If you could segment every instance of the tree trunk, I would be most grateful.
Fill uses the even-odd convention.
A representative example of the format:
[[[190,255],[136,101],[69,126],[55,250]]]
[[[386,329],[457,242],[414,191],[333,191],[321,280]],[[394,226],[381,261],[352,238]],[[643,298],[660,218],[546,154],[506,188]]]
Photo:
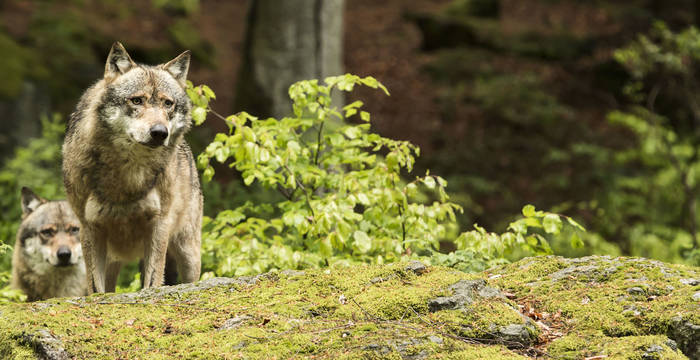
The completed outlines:
[[[0,164],[3,164],[6,157],[13,156],[15,147],[26,144],[29,139],[41,135],[41,123],[40,118],[44,115],[50,115],[50,98],[47,89],[43,86],[38,85],[32,82],[25,81],[22,85],[19,94],[15,97],[8,100],[0,99],[0,128],[4,130],[0,134]]]
[[[298,80],[315,78],[322,79],[329,76],[342,74],[343,7],[345,0],[251,0],[249,10],[243,61],[236,94],[235,111],[246,111],[254,115],[263,117],[272,116],[279,118],[291,114],[291,102],[288,95],[288,87]],[[337,93],[333,101],[343,100]]]

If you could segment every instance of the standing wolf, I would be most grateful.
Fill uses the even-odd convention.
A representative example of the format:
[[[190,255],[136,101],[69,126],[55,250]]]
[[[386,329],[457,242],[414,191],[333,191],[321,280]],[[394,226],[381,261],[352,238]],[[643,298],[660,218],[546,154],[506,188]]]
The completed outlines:
[[[63,173],[68,199],[82,225],[81,240],[85,255],[90,292],[114,291],[121,264],[127,260],[142,259],[142,279],[144,288],[163,285],[167,253],[169,268],[173,262],[182,282],[192,282],[199,279],[202,205],[202,196],[192,153],[183,136],[191,126],[191,104],[185,90],[190,54],[186,51],[171,61],[157,66],[135,64],[120,43],[115,43],[108,56],[104,77],[85,92],[70,119],[63,148]]]
[[[23,291],[30,301],[42,300],[54,297],[83,296],[87,291],[85,266],[82,257],[81,245],[79,241],[79,221],[66,201],[47,201],[38,196],[25,186],[22,190],[22,221],[17,233],[12,262],[12,286]]]

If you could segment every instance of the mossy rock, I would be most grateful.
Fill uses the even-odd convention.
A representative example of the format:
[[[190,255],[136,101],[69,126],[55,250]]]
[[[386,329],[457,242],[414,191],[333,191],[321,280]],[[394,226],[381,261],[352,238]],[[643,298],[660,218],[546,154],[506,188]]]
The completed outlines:
[[[693,298],[700,290],[700,269],[635,258],[592,257],[577,259],[539,256],[477,274],[467,274],[446,268],[426,266],[416,263],[271,273],[254,277],[209,279],[198,283],[150,289],[135,293],[98,295],[82,298],[54,299],[40,303],[14,304],[0,306],[0,359],[81,359],[146,358],[153,359],[304,358],[327,359],[378,358],[411,359],[512,359],[538,357],[581,359],[596,355],[628,359],[697,359],[700,334],[700,302]]]

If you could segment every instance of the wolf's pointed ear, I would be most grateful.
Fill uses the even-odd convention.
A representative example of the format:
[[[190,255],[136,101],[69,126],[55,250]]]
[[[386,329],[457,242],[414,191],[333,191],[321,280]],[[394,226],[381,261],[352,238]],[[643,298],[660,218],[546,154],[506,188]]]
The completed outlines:
[[[105,72],[104,77],[110,79],[115,77],[126,72],[133,67],[136,66],[135,62],[132,60],[126,50],[121,43],[115,42],[112,46],[110,53],[109,53],[105,67]]]
[[[186,79],[189,67],[191,55],[191,53],[188,49],[174,59],[162,65],[162,68],[169,72],[184,88],[186,85]]]
[[[25,216],[29,214],[42,204],[46,202],[46,200],[42,198],[37,195],[30,189],[26,187],[22,187],[21,192],[21,201],[23,216]]]

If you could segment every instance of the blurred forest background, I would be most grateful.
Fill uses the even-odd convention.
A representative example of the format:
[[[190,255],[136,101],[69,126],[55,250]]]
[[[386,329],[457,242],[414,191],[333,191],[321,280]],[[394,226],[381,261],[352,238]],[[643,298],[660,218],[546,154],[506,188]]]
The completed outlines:
[[[121,41],[136,61],[153,64],[166,61],[188,48],[194,53],[189,78],[195,84],[206,84],[218,94],[211,107],[224,115],[244,110],[258,116],[281,116],[290,105],[277,100],[294,81],[348,73],[377,78],[391,91],[390,98],[369,89],[359,89],[341,101],[363,100],[372,116],[372,130],[391,139],[409,140],[422,150],[415,166],[419,174],[428,169],[448,180],[451,199],[465,208],[458,220],[463,229],[476,223],[489,229],[504,229],[526,203],[573,217],[587,227],[582,248],[573,248],[566,238],[551,238],[554,253],[570,256],[590,254],[635,255],[700,266],[697,202],[700,192],[700,79],[696,74],[700,60],[700,0],[622,0],[352,0],[226,1],[204,0],[101,1],[87,0],[0,0],[0,239],[11,245],[20,216],[19,189],[28,185],[47,198],[61,198],[60,149],[64,123],[83,90],[102,75],[106,55],[113,41]],[[245,188],[236,172],[218,172],[213,182],[204,185],[206,215],[266,196],[261,188]],[[223,122],[210,121],[188,134],[195,153],[201,152],[216,132],[226,128]],[[452,245],[443,241],[441,251],[448,252]],[[6,254],[1,266],[6,270],[10,259]]]

